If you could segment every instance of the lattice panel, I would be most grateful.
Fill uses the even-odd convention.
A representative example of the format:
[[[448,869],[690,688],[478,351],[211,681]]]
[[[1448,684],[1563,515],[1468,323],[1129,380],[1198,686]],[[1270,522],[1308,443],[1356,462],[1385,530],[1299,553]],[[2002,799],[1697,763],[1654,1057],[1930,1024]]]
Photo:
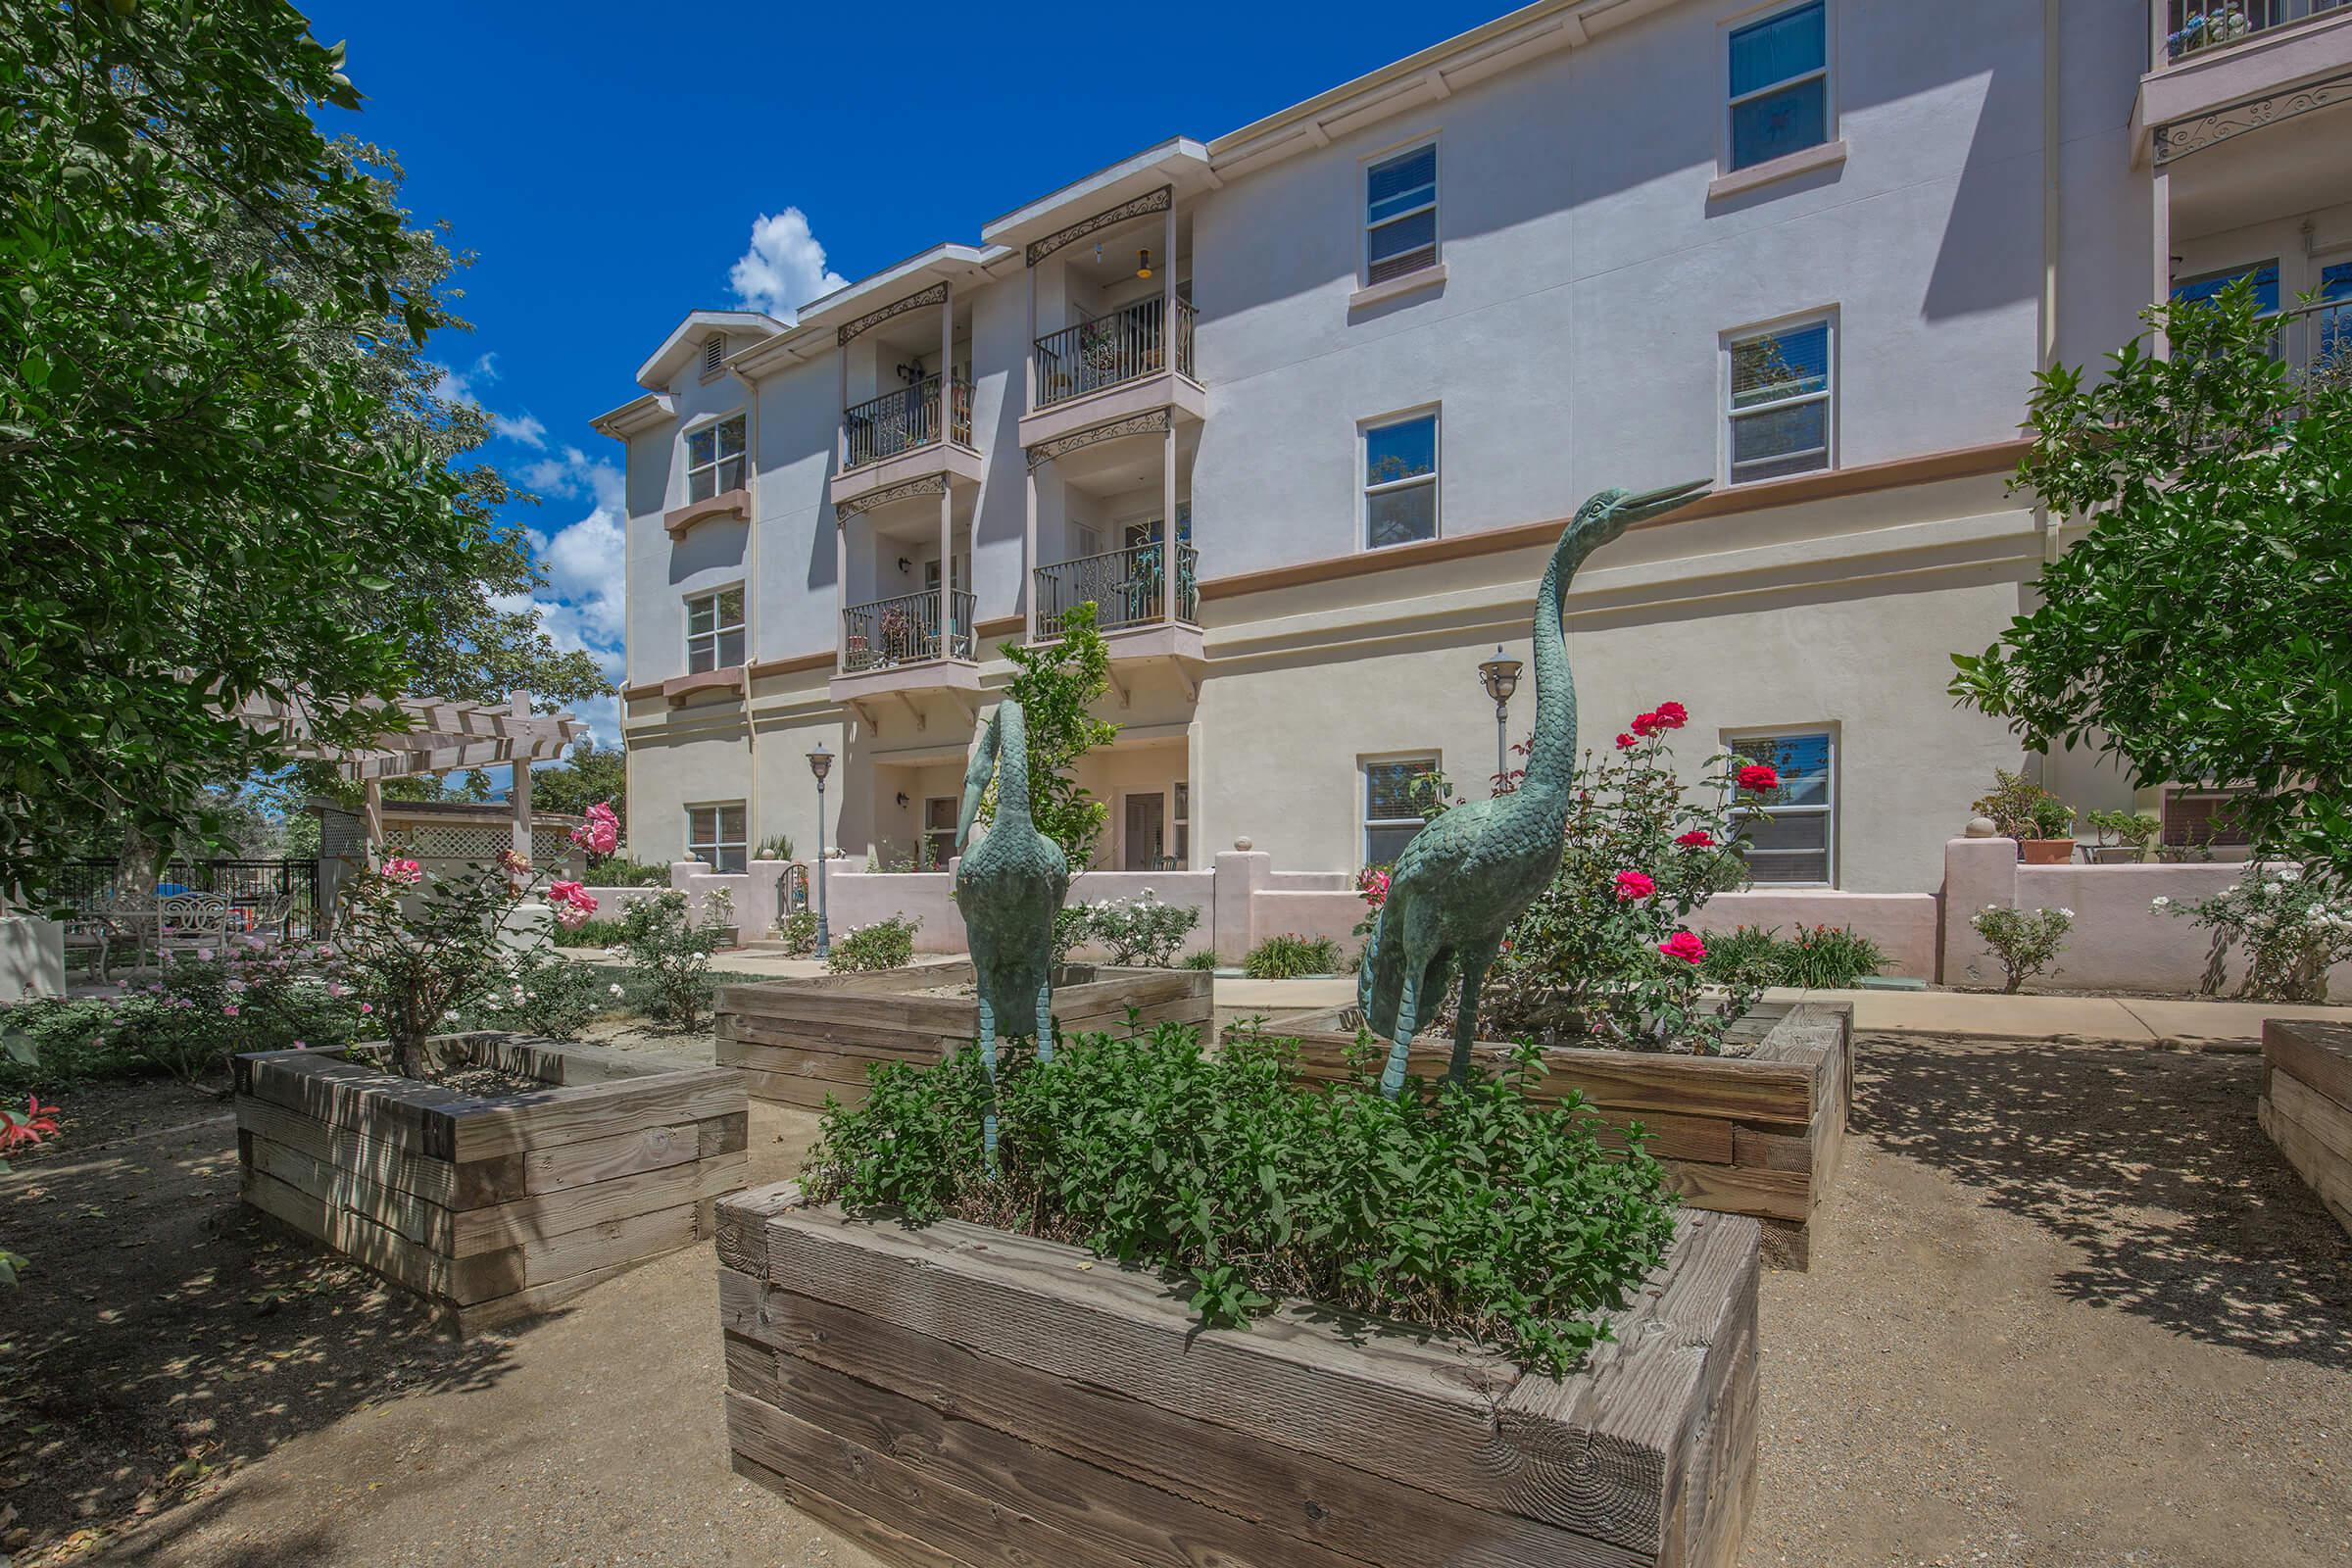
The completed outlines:
[[[467,864],[490,864],[512,845],[512,829],[506,826],[414,823],[386,827],[386,854],[415,858],[437,871],[458,869]],[[532,859],[535,866],[550,870],[570,865],[574,848],[564,825],[533,825]]]

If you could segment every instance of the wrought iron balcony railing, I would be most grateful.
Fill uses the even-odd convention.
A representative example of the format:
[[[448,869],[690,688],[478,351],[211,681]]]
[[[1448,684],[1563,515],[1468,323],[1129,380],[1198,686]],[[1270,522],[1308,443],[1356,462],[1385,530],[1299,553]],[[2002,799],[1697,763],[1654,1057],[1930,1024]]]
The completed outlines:
[[[967,591],[951,593],[954,625],[944,647],[940,633],[940,594],[935,590],[848,607],[843,612],[842,673],[857,673],[946,658],[973,658],[975,596]]]
[[[1106,630],[1163,621],[1167,612],[1162,546],[1155,542],[1038,567],[1033,571],[1037,601],[1037,635],[1042,641],[1061,637],[1064,617],[1074,606],[1091,601],[1098,606],[1098,626]],[[1198,624],[1198,551],[1187,542],[1178,544],[1175,619],[1188,624]]]
[[[854,468],[939,442],[942,376],[934,374],[920,381],[853,407],[843,416],[848,448],[844,468]],[[955,380],[950,388],[950,440],[968,448],[972,445],[972,388],[968,381]]]
[[[1164,300],[1154,297],[1037,339],[1038,367],[1038,405],[1039,409],[1158,372],[1166,368],[1168,340]],[[1194,364],[1194,306],[1180,298],[1176,303],[1175,369],[1197,380]]]
[[[2166,33],[2164,49],[2167,59],[2176,61],[2237,44],[2278,28],[2344,10],[2352,0],[2154,0],[2163,18]]]
[[[2275,319],[2278,327],[2272,351],[2301,380],[2328,382],[2340,387],[2352,383],[2352,298],[2341,298],[2283,309]]]

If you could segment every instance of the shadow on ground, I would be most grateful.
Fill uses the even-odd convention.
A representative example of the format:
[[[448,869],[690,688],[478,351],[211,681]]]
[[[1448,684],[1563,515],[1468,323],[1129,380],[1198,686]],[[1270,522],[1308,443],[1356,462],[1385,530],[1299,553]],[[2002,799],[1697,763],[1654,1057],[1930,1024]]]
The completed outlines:
[[[201,1520],[210,1480],[359,1408],[413,1393],[488,1387],[506,1366],[508,1342],[496,1336],[461,1343],[441,1332],[422,1306],[239,1204],[235,1129],[224,1102],[164,1082],[95,1089],[81,1099],[90,1113],[77,1129],[70,1095],[64,1138],[0,1184],[0,1239],[32,1261],[7,1305],[6,1375],[0,1395],[0,1503],[14,1507],[0,1549],[22,1564],[42,1559],[43,1548],[90,1545],[128,1521],[179,1508]]]
[[[2132,1045],[1973,1041],[1961,1038],[1874,1035],[1858,1040],[1856,1124],[1888,1150],[1943,1171],[2005,1210],[2031,1218],[2080,1250],[2082,1263],[2059,1275],[2059,1289],[2083,1301],[2138,1314],[2183,1335],[2259,1355],[2295,1358],[2337,1369],[2352,1366],[2352,1244],[2262,1133],[2256,1119],[2260,1056],[2161,1052]]]

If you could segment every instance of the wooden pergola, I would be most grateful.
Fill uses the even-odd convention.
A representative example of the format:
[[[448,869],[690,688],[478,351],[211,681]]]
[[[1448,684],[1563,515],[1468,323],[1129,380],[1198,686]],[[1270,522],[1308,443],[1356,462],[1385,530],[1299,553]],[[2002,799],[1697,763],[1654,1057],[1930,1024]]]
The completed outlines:
[[[510,802],[515,853],[531,854],[531,762],[558,760],[588,729],[572,713],[535,714],[528,692],[517,691],[502,706],[408,697],[373,709],[400,715],[366,745],[331,744],[320,739],[313,715],[303,704],[254,696],[238,710],[237,717],[249,726],[277,734],[288,757],[330,763],[346,777],[363,782],[365,834],[371,861],[384,837],[381,781],[387,778],[428,776],[493,765],[514,764]]]

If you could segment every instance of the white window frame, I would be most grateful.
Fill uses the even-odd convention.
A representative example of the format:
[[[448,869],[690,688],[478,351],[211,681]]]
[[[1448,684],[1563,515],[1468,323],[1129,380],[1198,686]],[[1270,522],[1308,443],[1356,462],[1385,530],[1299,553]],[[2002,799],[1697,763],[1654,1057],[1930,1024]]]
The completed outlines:
[[[1435,270],[1443,264],[1444,252],[1442,200],[1445,182],[1444,157],[1440,137],[1432,130],[1361,158],[1358,184],[1359,235],[1359,286],[1369,288],[1402,281]],[[1375,221],[1371,217],[1370,183],[1374,169],[1426,151],[1432,152],[1434,169],[1429,201]],[[1372,275],[1371,236],[1375,227],[1386,227],[1425,212],[1433,214],[1429,258],[1423,265],[1376,281]]]
[[[697,422],[682,432],[680,453],[685,478],[685,500],[688,505],[738,488],[748,488],[751,476],[748,413],[740,409]],[[743,425],[743,446],[734,454],[721,454],[715,432],[730,422]],[[693,440],[706,432],[713,433],[711,462],[699,465],[692,462]],[[730,460],[742,465],[742,484],[722,487],[718,482],[719,472]],[[711,489],[709,496],[699,496],[694,492],[697,478],[707,473],[710,476]]]
[[[739,800],[688,803],[684,808],[686,822],[686,847],[689,858],[702,860],[717,873],[730,874],[748,870],[750,848],[750,826],[747,802]],[[724,838],[722,813],[730,808],[743,813],[743,836],[740,840]],[[710,813],[710,833],[707,839],[697,833],[697,813]],[[735,852],[741,863],[730,866],[725,858],[729,851]]]
[[[1410,825],[1417,831],[1424,823],[1421,817],[1376,818],[1371,815],[1369,770],[1375,766],[1404,762],[1427,763],[1425,771],[1444,773],[1443,752],[1441,747],[1360,755],[1356,758],[1354,797],[1358,803],[1357,821],[1358,864],[1372,864],[1370,838],[1373,831]]]
[[[917,830],[918,848],[918,867],[921,862],[921,846],[936,842],[936,847],[932,852],[934,869],[944,870],[956,854],[955,838],[960,802],[958,797],[924,797]],[[947,805],[949,823],[944,829],[930,826],[931,808],[937,805]]]
[[[686,663],[686,673],[697,674],[735,667],[749,661],[748,629],[749,598],[743,582],[738,581],[685,595],[683,599]],[[721,662],[719,656],[724,639],[730,633],[738,634],[744,642],[744,658],[731,662]],[[706,600],[711,603],[712,625],[710,631],[698,633],[693,628],[695,608]],[[739,618],[735,623],[725,623],[719,618],[724,596],[731,592],[737,594]],[[708,644],[710,662],[698,666],[696,662],[698,644]]]
[[[1444,447],[1444,422],[1442,405],[1432,404],[1363,419],[1358,423],[1355,440],[1355,466],[1357,480],[1359,548],[1365,551],[1399,548],[1403,545],[1429,542],[1444,537],[1443,494]],[[1432,424],[1433,468],[1429,474],[1376,483],[1370,477],[1369,442],[1375,432],[1427,418]],[[1370,537],[1370,501],[1375,496],[1426,485],[1432,490],[1432,529],[1427,539],[1402,541],[1395,545],[1374,545]]]
[[[1727,92],[1720,120],[1719,174],[1744,173],[1777,162],[1777,158],[1743,166],[1737,166],[1734,123],[1736,110],[1744,103],[1818,77],[1823,81],[1824,119],[1822,142],[1780,157],[1795,158],[1838,142],[1839,134],[1837,90],[1837,0],[1823,0],[1824,66],[1734,96],[1730,91],[1733,36],[1778,16],[1803,9],[1815,0],[1774,0],[1725,20],[1720,24],[1721,40],[1717,82]]]
[[[1190,816],[1190,779],[1173,780],[1169,794],[1168,814],[1169,820],[1168,843],[1179,869],[1191,870],[1189,848]]]
[[[1830,305],[1774,320],[1737,327],[1721,333],[1718,418],[1720,454],[1718,480],[1726,486],[1762,483],[1835,470],[1839,465],[1839,402],[1841,336],[1839,308]],[[1827,327],[1826,383],[1823,390],[1734,409],[1736,348],[1762,337],[1781,335],[1818,325]],[[1739,420],[1815,402],[1827,404],[1821,466],[1794,474],[1777,474],[1742,480],[1735,471],[1733,428]],[[1769,461],[1784,462],[1800,454],[1786,454]]]
[[[1827,740],[1825,801],[1818,805],[1776,805],[1738,808],[1734,815],[1752,813],[1769,817],[1795,816],[1820,816],[1826,819],[1824,842],[1824,881],[1755,882],[1754,887],[1767,891],[1788,888],[1837,888],[1839,884],[1839,845],[1838,814],[1841,737],[1838,724],[1816,721],[1773,726],[1755,726],[1722,732],[1721,741],[1726,751],[1741,756],[1743,742],[1819,735]],[[1765,854],[1808,854],[1812,852],[1761,852]]]

